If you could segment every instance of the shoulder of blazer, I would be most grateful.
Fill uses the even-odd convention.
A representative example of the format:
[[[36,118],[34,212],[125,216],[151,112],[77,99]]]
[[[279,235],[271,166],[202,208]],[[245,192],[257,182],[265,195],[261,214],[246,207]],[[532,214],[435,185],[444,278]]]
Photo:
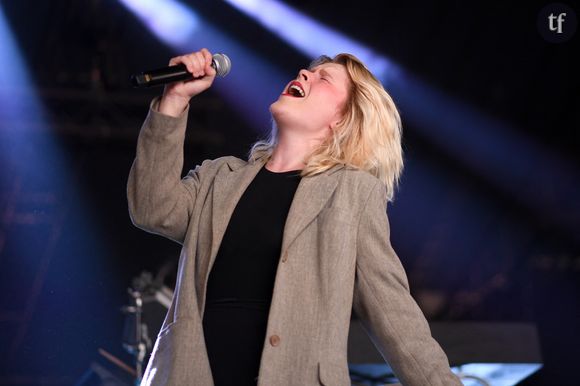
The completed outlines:
[[[365,189],[370,189],[378,183],[383,183],[380,179],[373,175],[369,172],[364,170],[351,167],[346,167],[342,169],[344,175],[342,179],[344,183],[348,183],[352,184],[356,186],[361,186]]]
[[[370,189],[380,180],[369,172],[364,170],[342,164],[337,164],[321,174],[330,175],[337,173],[342,176],[341,180],[345,182],[348,181]],[[253,161],[246,161],[234,156],[224,156],[209,161],[214,164],[217,171],[224,163],[228,165],[229,169],[233,171],[253,163],[256,162],[261,163],[265,162],[260,158]]]
[[[215,160],[216,162],[225,163],[226,163],[231,171],[238,169],[244,166],[248,165],[249,162],[234,156],[224,156]]]
[[[202,162],[201,167],[206,170],[210,171],[210,175],[211,174],[215,174],[224,164],[228,166],[231,171],[235,170],[248,164],[248,162],[234,156],[224,156],[214,159],[206,159]]]

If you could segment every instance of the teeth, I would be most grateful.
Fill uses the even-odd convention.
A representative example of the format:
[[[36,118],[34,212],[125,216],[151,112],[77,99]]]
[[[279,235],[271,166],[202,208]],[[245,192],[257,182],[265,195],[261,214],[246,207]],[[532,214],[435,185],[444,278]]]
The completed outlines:
[[[295,85],[291,85],[289,89],[289,91],[295,91],[302,97],[306,96],[305,95],[304,91],[299,86]]]

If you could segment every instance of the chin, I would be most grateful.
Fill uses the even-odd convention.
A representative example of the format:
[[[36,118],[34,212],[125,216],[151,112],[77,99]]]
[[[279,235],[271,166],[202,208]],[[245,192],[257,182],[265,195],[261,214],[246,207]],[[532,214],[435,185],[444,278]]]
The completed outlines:
[[[286,103],[282,100],[278,99],[278,100],[271,104],[269,109],[273,120],[278,128],[282,126],[288,125],[293,126],[301,126],[305,124],[302,114],[291,104]]]
[[[284,97],[280,96],[270,105],[270,109],[277,107],[279,108],[283,106],[285,104]]]
[[[277,121],[282,118],[285,114],[285,110],[283,104],[280,100],[276,101],[270,105],[269,110],[274,120]]]
[[[278,100],[274,101],[274,102],[270,104],[269,109],[270,113],[274,114],[274,110],[276,109],[276,105],[278,104],[279,100]]]

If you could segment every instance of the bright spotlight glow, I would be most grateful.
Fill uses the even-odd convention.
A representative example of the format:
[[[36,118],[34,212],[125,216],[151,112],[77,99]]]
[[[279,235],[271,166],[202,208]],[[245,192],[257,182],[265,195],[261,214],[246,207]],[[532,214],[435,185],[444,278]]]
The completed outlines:
[[[390,60],[362,44],[331,28],[323,25],[317,21],[280,2],[272,0],[226,0],[230,4],[254,19],[281,38],[311,58],[315,58],[324,53],[331,56],[341,53],[350,53],[361,59],[373,74],[384,83],[389,83],[390,79],[397,76],[397,68]]]
[[[400,76],[392,82],[390,89],[402,112],[403,118],[412,125],[416,133],[427,139],[438,148],[460,160],[466,166],[511,195],[522,201],[535,211],[539,211],[548,219],[566,226],[571,229],[577,228],[578,209],[571,198],[580,196],[580,187],[577,182],[578,169],[559,155],[540,143],[533,140],[502,120],[489,116],[477,108],[432,87],[406,71],[401,71]]]
[[[160,39],[164,42],[171,45],[184,44],[187,40],[199,27],[199,17],[190,9],[179,2],[174,0],[119,0],[130,10]]]
[[[574,181],[577,173],[567,162],[541,144],[534,141],[498,119],[494,119],[461,101],[455,99],[421,81],[415,76],[368,47],[276,0],[225,0],[233,6],[250,17],[297,49],[311,57],[316,57],[322,53],[333,54],[344,52],[352,53],[362,60],[394,97],[404,121],[410,123],[416,131],[445,152],[455,156],[497,186],[518,197],[522,196],[533,209],[543,208],[545,215],[572,228],[577,222],[574,218],[579,212],[569,205],[557,214],[557,208],[563,208],[561,204],[573,202],[570,198],[580,195],[580,188]]]
[[[484,380],[491,386],[514,386],[542,368],[542,364],[536,363],[470,363],[457,367],[451,368],[454,373],[463,376],[462,383],[466,386],[480,386],[483,384],[478,378]],[[349,364],[349,369],[361,374],[379,379],[387,374],[393,373],[392,368],[386,364]]]
[[[332,55],[342,52],[352,53],[362,60],[394,97],[404,121],[410,123],[417,132],[446,153],[451,154],[497,186],[520,198],[522,189],[528,192],[523,198],[532,209],[545,208],[547,218],[553,218],[555,222],[574,223],[575,210],[566,209],[566,213],[555,213],[554,208],[560,207],[578,188],[577,183],[558,184],[557,181],[573,181],[574,172],[559,157],[500,121],[490,117],[430,86],[380,54],[344,35],[277,1],[271,0],[227,0],[230,4],[256,20],[284,40],[311,58],[324,54]],[[283,74],[265,60],[254,54],[205,21],[200,21],[193,11],[179,5],[181,16],[185,25],[194,25],[198,27],[179,31],[180,38],[170,39],[166,31],[157,27],[165,23],[166,8],[179,4],[169,0],[119,0],[130,6],[153,33],[180,53],[196,51],[205,46],[214,52],[225,52],[232,60],[232,71],[225,80],[216,80],[214,87],[245,120],[260,131],[268,131],[271,119],[267,108],[278,96],[282,88],[295,74]],[[560,191],[555,194],[554,187],[560,187]]]
[[[275,101],[288,81],[297,74],[283,74],[273,66],[263,59],[242,46],[209,23],[198,19],[193,10],[187,9],[183,10],[183,18],[193,18],[191,23],[184,20],[184,24],[194,24],[198,27],[189,30],[187,34],[183,33],[179,39],[169,39],[165,36],[166,32],[154,27],[162,23],[156,18],[162,18],[165,12],[161,9],[172,2],[165,0],[150,0],[150,4],[154,2],[158,8],[153,11],[140,9],[143,3],[139,0],[119,0],[124,3],[131,1],[131,9],[156,37],[163,41],[179,54],[189,53],[206,47],[213,52],[222,52],[228,55],[232,62],[232,69],[225,79],[217,79],[211,89],[220,93],[224,98],[241,117],[259,132],[269,132],[271,125],[271,119],[268,108],[271,103]],[[148,19],[138,16],[145,13],[149,15]]]
[[[14,302],[9,305],[0,305],[0,313],[10,312],[17,323],[12,323],[7,331],[11,338],[3,340],[5,350],[16,363],[31,363],[40,374],[51,368],[70,365],[70,355],[65,358],[66,363],[59,363],[56,354],[47,362],[46,354],[51,348],[48,336],[65,336],[55,329],[55,335],[35,332],[31,327],[34,320],[40,320],[48,329],[73,323],[76,328],[67,329],[67,336],[86,336],[93,332],[66,313],[52,311],[54,306],[57,311],[63,303],[72,308],[86,308],[87,315],[97,315],[98,303],[94,301],[87,306],[87,299],[103,298],[107,286],[97,287],[98,277],[112,277],[112,271],[106,269],[102,257],[108,255],[98,229],[92,226],[89,206],[84,204],[78,176],[70,172],[71,165],[80,171],[69,159],[51,131],[52,126],[47,119],[46,110],[31,79],[28,67],[6,18],[0,2],[0,167],[0,186],[3,196],[2,205],[10,215],[3,217],[0,233],[0,255],[5,272],[17,272],[2,277],[3,289]],[[63,349],[75,356],[80,347],[64,345]],[[62,342],[75,340],[63,338]]]
[[[0,71],[0,127],[4,130],[14,130],[21,120],[17,118],[34,114],[39,114],[42,110],[36,98],[30,96],[31,91],[30,80],[25,66],[11,32],[8,26],[1,7],[0,8],[0,67],[3,71]]]
[[[462,381],[465,386],[477,386],[482,384],[480,380],[483,379],[490,385],[495,386],[515,386],[543,367],[542,364],[536,363],[471,363],[452,368],[455,373],[465,377]]]

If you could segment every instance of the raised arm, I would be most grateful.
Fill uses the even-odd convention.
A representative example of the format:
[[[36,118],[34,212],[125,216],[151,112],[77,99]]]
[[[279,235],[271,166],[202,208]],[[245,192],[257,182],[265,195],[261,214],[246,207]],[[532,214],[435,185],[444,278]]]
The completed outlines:
[[[174,83],[166,86],[162,97],[153,101],[138,138],[136,156],[129,174],[127,192],[130,216],[135,225],[150,232],[159,234],[181,243],[183,242],[191,213],[197,194],[204,168],[212,161],[205,161],[182,179],[181,174],[183,166],[183,152],[189,100],[210,87],[215,77],[215,71],[211,66],[212,55],[207,49],[171,59],[169,65],[183,63],[196,78],[191,81]]]

